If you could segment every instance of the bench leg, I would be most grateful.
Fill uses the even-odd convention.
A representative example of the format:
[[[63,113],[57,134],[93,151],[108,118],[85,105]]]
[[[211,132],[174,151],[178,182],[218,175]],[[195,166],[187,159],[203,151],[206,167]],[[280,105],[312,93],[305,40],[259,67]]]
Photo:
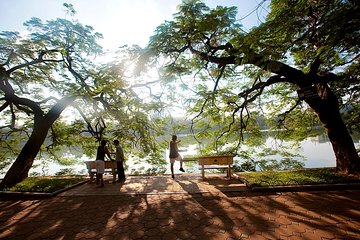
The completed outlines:
[[[202,178],[204,179],[205,178],[204,173],[204,165],[202,165],[202,171],[201,169],[202,173]]]
[[[232,179],[231,173],[231,169],[230,165],[229,165],[227,173],[230,180]]]
[[[117,182],[116,181],[116,172],[113,168],[112,172],[113,178],[113,183]]]
[[[94,179],[94,173],[93,172],[89,172],[90,179],[90,183],[92,183]]]

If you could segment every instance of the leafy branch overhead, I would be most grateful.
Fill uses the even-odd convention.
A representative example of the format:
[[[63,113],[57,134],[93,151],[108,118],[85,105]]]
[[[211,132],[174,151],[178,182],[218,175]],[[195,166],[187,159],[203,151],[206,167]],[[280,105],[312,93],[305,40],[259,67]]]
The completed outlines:
[[[102,49],[98,42],[102,35],[98,33],[90,26],[85,26],[77,22],[64,19],[51,20],[44,22],[37,18],[33,18],[24,24],[28,29],[27,35],[16,32],[0,32],[0,89],[1,147],[5,149],[19,149],[12,151],[8,151],[1,155],[1,159],[10,159],[18,154],[16,159],[7,173],[0,187],[9,186],[25,178],[37,154],[43,149],[42,145],[46,141],[47,149],[53,154],[58,146],[71,144],[67,138],[71,138],[86,149],[90,146],[95,150],[97,141],[110,136],[107,127],[111,126],[113,133],[113,138],[124,137],[135,144],[139,144],[145,153],[153,151],[156,145],[155,138],[158,126],[151,126],[150,118],[144,113],[156,110],[162,107],[160,102],[153,103],[150,98],[145,102],[140,98],[127,81],[123,62],[133,61],[137,54],[129,55],[125,54],[123,58],[111,63],[103,64],[94,59],[103,55]],[[71,110],[72,118],[67,124],[61,124],[63,114],[66,108]],[[72,133],[66,137],[62,136],[64,132]],[[9,145],[12,139],[20,140]],[[78,124],[81,119],[83,124]],[[96,139],[91,140],[90,136]]]
[[[358,41],[360,25],[359,18],[359,6],[353,1],[330,1],[326,0],[316,1],[271,1],[269,13],[265,22],[247,32],[243,30],[241,24],[236,18],[236,7],[218,7],[211,9],[200,1],[192,0],[182,2],[171,21],[167,21],[159,26],[150,40],[147,50],[154,60],[165,59],[164,70],[168,75],[187,77],[189,88],[197,89],[189,104],[192,109],[193,123],[198,122],[199,136],[210,129],[218,134],[216,139],[225,143],[239,133],[242,139],[245,129],[249,134],[257,128],[255,119],[260,115],[280,120],[273,122],[275,127],[282,125],[285,129],[294,126],[311,127],[311,121],[301,121],[301,115],[316,115],[327,131],[335,153],[339,170],[349,172],[358,172],[360,166],[359,159],[348,131],[359,126],[345,125],[349,119],[343,121],[339,110],[346,107],[347,112],[358,112],[359,96],[358,92],[359,86],[357,71],[359,64],[359,45]],[[345,89],[352,89],[352,93],[345,94]],[[204,122],[199,121],[202,115]]]

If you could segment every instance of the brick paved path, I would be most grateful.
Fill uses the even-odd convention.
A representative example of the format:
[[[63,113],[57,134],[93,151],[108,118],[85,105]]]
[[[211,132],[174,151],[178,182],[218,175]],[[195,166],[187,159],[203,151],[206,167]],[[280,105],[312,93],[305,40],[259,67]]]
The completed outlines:
[[[165,193],[141,194],[87,195],[64,194],[48,199],[27,199],[0,200],[0,239],[162,239],[166,240],[179,239],[298,239],[306,240],[327,239],[360,239],[360,190],[348,190],[344,191],[329,191],[257,194],[242,192],[216,191],[197,193]],[[93,191],[100,190],[93,187]]]

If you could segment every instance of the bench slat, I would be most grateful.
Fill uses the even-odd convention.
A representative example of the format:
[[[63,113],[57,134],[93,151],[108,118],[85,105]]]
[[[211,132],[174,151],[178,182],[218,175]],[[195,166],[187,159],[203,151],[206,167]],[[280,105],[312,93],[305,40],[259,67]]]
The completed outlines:
[[[104,172],[108,172],[112,173],[113,177],[113,181],[117,180],[116,179],[117,166],[116,161],[105,161],[105,167]],[[93,181],[94,175],[96,172],[96,168],[95,161],[84,161],[84,162],[86,165],[88,172],[90,176],[90,181]]]
[[[228,165],[204,165],[204,169],[228,169],[229,167]],[[203,167],[199,168],[200,169]],[[231,167],[233,166],[229,166]]]

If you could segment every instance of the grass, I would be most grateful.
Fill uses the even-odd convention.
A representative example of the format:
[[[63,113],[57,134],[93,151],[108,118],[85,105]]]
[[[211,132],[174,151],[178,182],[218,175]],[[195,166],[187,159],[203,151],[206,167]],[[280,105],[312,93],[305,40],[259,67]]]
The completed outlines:
[[[245,172],[238,173],[239,176],[247,180],[251,187],[281,186],[298,185],[334,184],[341,183],[360,183],[360,177],[350,176],[340,173],[336,173],[334,168],[320,168],[318,169],[310,169],[287,171],[252,172]],[[36,192],[51,193],[68,187],[85,180],[85,178],[81,176],[62,176],[60,177],[30,177],[12,187],[4,190],[6,191],[19,192]]]
[[[251,187],[256,187],[277,186],[300,185],[332,184],[347,183],[360,183],[360,179],[359,177],[344,175],[346,174],[336,173],[334,168],[321,168],[317,169],[310,169],[287,171],[280,171],[258,172],[253,172],[239,173],[239,176],[247,180]]]
[[[85,180],[84,177],[78,176],[72,177],[68,176],[70,177],[30,177],[10,188],[4,189],[5,191],[18,192],[36,192],[49,193],[57,191],[68,187],[77,183],[81,182]]]

